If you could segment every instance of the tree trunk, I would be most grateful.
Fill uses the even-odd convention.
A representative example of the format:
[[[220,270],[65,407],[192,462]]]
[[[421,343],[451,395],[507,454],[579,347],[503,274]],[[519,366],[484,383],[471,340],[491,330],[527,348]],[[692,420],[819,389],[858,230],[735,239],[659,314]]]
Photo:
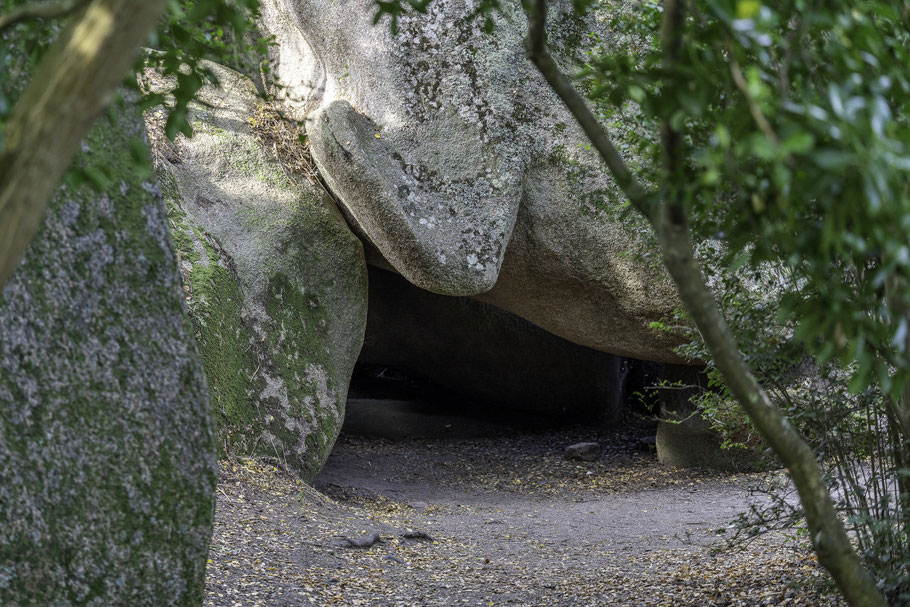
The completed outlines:
[[[716,366],[723,376],[726,386],[737,399],[765,440],[787,468],[800,496],[813,544],[820,562],[831,574],[844,597],[854,607],[883,607],[886,603],[854,551],[829,495],[814,453],[754,378],[744,361],[694,258],[688,227],[684,217],[675,217],[666,204],[659,215],[657,229],[666,266],[678,288],[681,298],[699,330]]]
[[[157,23],[167,4],[166,0],[93,0],[75,14],[41,63],[13,111],[5,129],[6,149],[0,157],[0,286],[10,276],[38,229],[48,203],[89,128],[108,104],[150,31]]]
[[[698,328],[716,366],[723,376],[727,387],[739,402],[766,441],[788,469],[801,500],[814,547],[820,562],[831,574],[844,597],[853,607],[885,607],[886,602],[858,558],[838,517],[812,450],[756,381],[745,362],[695,259],[684,205],[677,199],[662,199],[655,193],[649,193],[638,183],[582,97],[551,57],[546,46],[545,27],[547,0],[533,0],[529,10],[529,33],[525,43],[528,55],[583,129],[632,204],[648,219],[657,232],[666,266],[678,289],[681,299]],[[665,66],[671,67],[682,44],[681,30],[685,21],[683,0],[668,0],[663,3],[664,22],[662,32]],[[667,123],[661,128],[665,178],[674,179],[683,168],[675,154],[679,136]]]

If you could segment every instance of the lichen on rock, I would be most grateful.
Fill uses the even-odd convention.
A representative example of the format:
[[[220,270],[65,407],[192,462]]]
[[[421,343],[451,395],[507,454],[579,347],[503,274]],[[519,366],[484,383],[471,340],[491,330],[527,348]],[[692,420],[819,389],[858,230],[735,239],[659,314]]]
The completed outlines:
[[[625,201],[575,121],[525,55],[523,44],[527,20],[519,3],[505,3],[493,14],[495,33],[486,35],[476,14],[477,0],[436,0],[424,11],[399,16],[397,34],[392,36],[386,23],[373,27],[374,5],[368,0],[264,0],[262,28],[276,37],[275,71],[300,118],[305,117],[314,160],[355,230],[378,250],[387,264],[418,287],[444,295],[473,296],[517,315],[567,340],[605,352],[644,359],[679,362],[674,350],[680,336],[654,329],[651,324],[671,315],[679,304],[673,284],[659,266],[641,258],[643,226],[626,218]],[[580,32],[592,29],[607,36],[608,25],[575,15],[569,2],[551,2],[550,33],[558,60],[568,69],[584,50]]]
[[[89,133],[74,163],[89,173],[109,175],[100,191],[86,184],[62,186],[51,202],[43,226],[10,281],[0,290],[0,605],[74,605],[201,606],[205,568],[211,534],[216,476],[213,425],[202,367],[182,302],[180,279],[159,189],[137,166],[136,150],[149,164],[147,147],[135,145],[145,137],[141,116],[134,106],[119,104]]]
[[[349,380],[363,340],[366,317],[366,269],[361,245],[325,193],[303,178],[294,180],[258,141],[250,122],[261,102],[251,81],[229,69],[209,63],[220,84],[201,90],[202,105],[195,105],[190,113],[195,135],[171,144],[155,136],[158,168],[184,276],[187,302],[202,352],[218,426],[219,444],[223,454],[274,456],[307,481],[319,472],[340,430]],[[160,118],[149,114],[150,130],[160,133]]]

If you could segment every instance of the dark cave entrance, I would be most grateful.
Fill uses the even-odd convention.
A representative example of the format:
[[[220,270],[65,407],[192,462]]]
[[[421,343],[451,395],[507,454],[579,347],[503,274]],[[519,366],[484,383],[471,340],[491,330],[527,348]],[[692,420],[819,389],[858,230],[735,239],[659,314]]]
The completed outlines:
[[[344,433],[395,439],[463,435],[472,436],[493,435],[506,429],[541,432],[574,424],[602,430],[621,425],[631,427],[640,435],[653,435],[657,428],[658,394],[656,390],[663,364],[616,356],[573,344],[499,308],[465,297],[440,296],[420,289],[393,273],[370,266],[369,312],[365,342],[350,384]]]

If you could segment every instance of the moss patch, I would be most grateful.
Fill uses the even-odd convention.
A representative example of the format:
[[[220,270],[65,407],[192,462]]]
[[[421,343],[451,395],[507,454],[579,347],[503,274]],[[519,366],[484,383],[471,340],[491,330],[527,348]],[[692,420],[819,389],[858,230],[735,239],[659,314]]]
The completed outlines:
[[[211,527],[215,478],[212,425],[202,369],[181,300],[176,264],[161,198],[135,159],[144,132],[137,109],[119,103],[90,133],[74,165],[79,169],[51,201],[44,224],[16,273],[0,294],[0,605],[129,604],[144,596],[167,605],[200,606]],[[93,186],[77,176],[95,176]]]
[[[259,99],[252,93],[244,98],[243,89],[253,89],[233,73],[218,74],[221,82],[231,82],[230,96],[218,91],[209,107],[194,110],[197,136],[180,142],[182,153],[179,159],[162,148],[159,168],[172,231],[181,260],[185,297],[202,355],[218,429],[219,452],[226,456],[274,456],[307,481],[320,471],[340,429],[348,383],[363,337],[366,309],[365,266],[361,246],[338,214],[305,178],[295,185],[280,162],[264,149],[249,119],[264,121]]]

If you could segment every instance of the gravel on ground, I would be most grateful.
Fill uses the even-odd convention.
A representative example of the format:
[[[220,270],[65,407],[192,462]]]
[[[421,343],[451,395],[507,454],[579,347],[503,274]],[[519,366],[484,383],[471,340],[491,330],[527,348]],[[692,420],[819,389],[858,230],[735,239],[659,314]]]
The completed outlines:
[[[342,435],[314,488],[298,482],[271,460],[235,460],[221,464],[215,530],[208,569],[206,607],[301,606],[404,606],[505,605],[574,607],[615,605],[652,606],[843,605],[806,544],[774,531],[744,544],[730,544],[731,522],[753,500],[748,489],[757,476],[680,470],[658,466],[654,454],[642,450],[633,431],[595,432],[588,428],[572,428],[542,433],[501,432],[495,437],[389,440]],[[562,453],[567,444],[596,440],[603,448],[594,462],[566,460]]]

